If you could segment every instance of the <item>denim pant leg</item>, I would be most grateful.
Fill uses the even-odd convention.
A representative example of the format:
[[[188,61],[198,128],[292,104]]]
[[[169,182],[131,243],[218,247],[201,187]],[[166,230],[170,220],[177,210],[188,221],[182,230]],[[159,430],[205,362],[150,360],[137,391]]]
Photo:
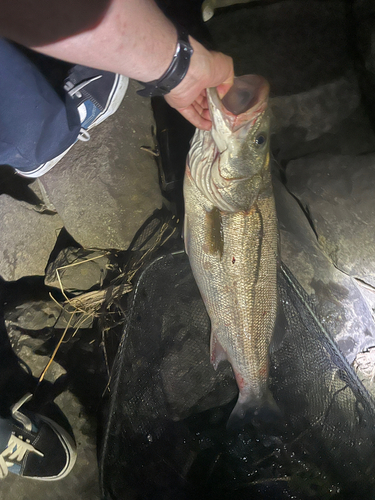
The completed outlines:
[[[6,449],[12,430],[12,424],[10,420],[6,419],[0,418],[0,453],[1,453]]]
[[[12,44],[6,40],[0,38],[0,165],[9,165],[22,171],[32,170],[62,153],[76,141],[80,128],[80,121],[77,109],[71,98],[67,94],[65,103],[34,64]]]

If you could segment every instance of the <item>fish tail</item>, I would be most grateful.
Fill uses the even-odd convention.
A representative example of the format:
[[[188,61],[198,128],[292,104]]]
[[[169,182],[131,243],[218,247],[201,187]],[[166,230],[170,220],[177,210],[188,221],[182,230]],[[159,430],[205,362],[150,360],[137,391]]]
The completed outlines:
[[[227,429],[238,429],[249,423],[260,422],[270,423],[279,421],[281,417],[281,411],[269,390],[268,389],[261,398],[255,398],[251,396],[240,393],[235,406],[232,411],[227,423]]]

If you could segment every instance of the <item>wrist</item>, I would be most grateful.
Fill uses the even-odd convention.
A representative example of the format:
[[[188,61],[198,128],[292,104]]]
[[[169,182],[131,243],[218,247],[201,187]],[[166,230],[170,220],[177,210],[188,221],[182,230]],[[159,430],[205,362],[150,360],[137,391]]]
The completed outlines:
[[[167,69],[159,79],[148,82],[140,82],[145,88],[136,92],[140,95],[150,97],[167,95],[173,88],[179,85],[186,75],[188,71],[193,51],[187,31],[183,27],[176,25],[177,37],[177,42],[175,52],[173,56],[172,61]]]
[[[207,88],[209,81],[209,75],[211,75],[212,53],[206,49],[197,41],[191,37],[188,38],[193,49],[193,53],[191,57],[189,68],[184,78],[169,94],[172,98],[180,98],[184,96],[188,99],[190,95],[193,95],[205,88]]]

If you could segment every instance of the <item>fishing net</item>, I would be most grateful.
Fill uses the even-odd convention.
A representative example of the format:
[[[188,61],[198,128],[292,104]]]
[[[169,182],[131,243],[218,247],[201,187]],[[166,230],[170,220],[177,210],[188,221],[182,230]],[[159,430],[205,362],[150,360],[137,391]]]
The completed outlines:
[[[254,417],[235,430],[227,430],[226,423],[237,398],[238,391],[230,365],[224,361],[215,372],[210,364],[209,347],[210,323],[179,238],[175,238],[164,245],[156,256],[142,268],[129,301],[126,323],[112,371],[110,398],[105,410],[100,456],[102,498],[106,500],[134,499],[155,500],[233,499],[372,498],[375,494],[375,456],[374,403],[323,327],[304,292],[286,267],[280,266],[279,289],[284,317],[279,323],[277,334],[278,342],[271,355],[271,388],[282,414],[277,420],[263,421]]]

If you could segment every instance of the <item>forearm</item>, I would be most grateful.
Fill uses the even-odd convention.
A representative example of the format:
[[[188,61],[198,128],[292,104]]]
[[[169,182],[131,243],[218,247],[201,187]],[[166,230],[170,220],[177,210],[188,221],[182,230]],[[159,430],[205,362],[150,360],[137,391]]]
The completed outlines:
[[[91,29],[57,42],[39,47],[33,47],[39,51],[57,58],[124,75],[138,80],[147,81],[159,78],[170,64],[177,43],[176,30],[172,23],[165,17],[152,0],[111,0],[109,7],[98,25]]]
[[[75,0],[75,6],[69,6],[70,1],[48,0],[50,7],[46,9],[46,18],[40,18],[36,24],[39,29],[33,28],[32,14],[27,9],[33,9],[35,4],[26,0],[19,0],[26,10],[22,12],[22,20],[12,19],[13,33],[7,34],[8,29],[2,30],[8,37],[31,47],[40,52],[60,59],[122,74],[143,81],[147,81],[159,78],[170,64],[175,50],[177,39],[175,27],[163,14],[152,0],[112,0],[108,3],[104,0],[96,0],[92,3],[96,6],[96,20],[91,18],[90,27],[85,26],[86,19],[85,11],[92,9],[85,0]],[[60,31],[56,26],[56,16],[64,27]],[[70,17],[69,12],[65,12],[61,4],[65,5],[67,10],[74,14],[73,21]],[[23,25],[23,33],[17,32],[17,25]],[[56,30],[55,41],[51,32],[53,26]],[[82,17],[81,27],[75,16]],[[36,4],[43,4],[46,0],[37,0]],[[49,43],[39,43],[47,39]],[[53,12],[53,5],[57,6]],[[30,28],[25,30],[26,25]]]

